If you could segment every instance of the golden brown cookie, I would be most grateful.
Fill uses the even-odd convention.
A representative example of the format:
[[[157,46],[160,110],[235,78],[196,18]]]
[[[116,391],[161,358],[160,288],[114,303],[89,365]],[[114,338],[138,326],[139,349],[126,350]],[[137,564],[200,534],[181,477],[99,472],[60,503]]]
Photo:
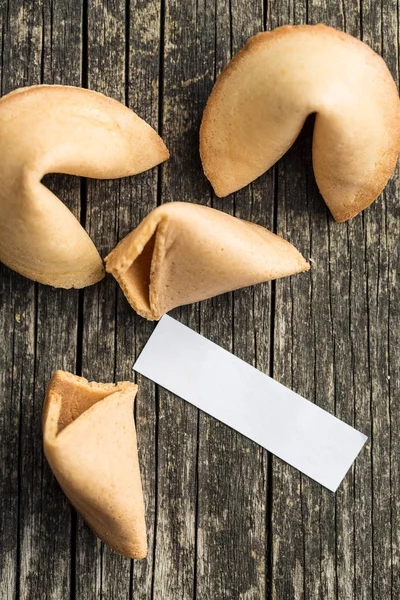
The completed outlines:
[[[139,226],[122,240],[106,259],[106,270],[116,278],[129,302],[136,312],[150,320],[156,320],[174,307],[195,302],[246,286],[308,270],[309,265],[298,251],[289,243],[261,226],[242,220],[208,207],[189,203],[175,202],[161,205],[150,213]]]
[[[138,458],[135,424],[133,418],[133,406],[138,386],[128,382],[113,384],[89,383],[86,379],[58,370],[53,376],[48,386],[43,415],[43,434],[44,452],[52,470],[67,497],[98,537],[108,545],[123,555],[138,559],[146,557],[147,550],[144,505]]]
[[[65,288],[80,288],[93,284],[104,277],[103,263],[91,239],[71,212],[41,181],[45,173],[58,172],[96,178],[117,178],[135,174],[155,166],[169,157],[166,147],[156,132],[133,112],[120,103],[99,93],[75,87],[42,85],[17,90],[0,99],[0,261],[24,276],[42,283]]]
[[[366,208],[380,193],[394,170],[400,148],[400,104],[396,86],[384,61],[367,45],[351,36],[324,25],[283,26],[254,36],[227,66],[217,80],[206,106],[200,130],[200,150],[204,171],[218,196],[225,196],[247,185],[267,170],[287,152],[300,132],[308,115],[316,113],[313,141],[313,162],[315,177],[320,191],[336,221],[345,221]]]

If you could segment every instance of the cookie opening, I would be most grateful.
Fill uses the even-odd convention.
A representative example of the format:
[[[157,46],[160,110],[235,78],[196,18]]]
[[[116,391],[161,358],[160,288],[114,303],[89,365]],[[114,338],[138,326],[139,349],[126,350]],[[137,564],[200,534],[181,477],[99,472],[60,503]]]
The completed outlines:
[[[74,379],[60,379],[54,383],[53,391],[61,398],[61,405],[56,434],[57,435],[66,427],[92,406],[105,398],[121,389],[120,385],[91,383],[80,382],[79,379]]]
[[[126,284],[130,290],[134,290],[134,296],[136,297],[138,304],[144,306],[150,311],[150,283],[151,267],[154,248],[156,240],[156,230],[144,247],[142,252],[135,260],[123,276]]]

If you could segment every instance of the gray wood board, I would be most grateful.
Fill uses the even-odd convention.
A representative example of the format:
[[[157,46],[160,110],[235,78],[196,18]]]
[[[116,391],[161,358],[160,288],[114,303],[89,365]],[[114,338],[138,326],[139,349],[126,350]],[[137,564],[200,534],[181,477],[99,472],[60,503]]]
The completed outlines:
[[[0,367],[0,600],[80,599],[226,600],[293,599],[383,600],[400,598],[400,552],[399,338],[400,320],[396,292],[399,281],[399,169],[378,201],[349,223],[334,224],[315,186],[311,161],[312,120],[307,123],[297,143],[275,167],[245,189],[223,200],[216,198],[202,173],[198,150],[198,131],[205,102],[220,71],[251,34],[283,24],[326,22],[363,39],[383,56],[398,83],[398,6],[396,2],[304,0],[195,0],[182,1],[119,0],[0,0],[1,95],[26,84],[55,83],[89,86],[127,104],[159,131],[172,154],[168,163],[139,176],[117,181],[87,181],[60,175],[46,176],[45,182],[80,219],[104,257],[156,204],[177,200],[202,203],[268,227],[295,244],[312,263],[311,272],[232,293],[173,311],[173,316],[368,434],[370,440],[335,496],[246,439],[141,377],[135,409],[146,510],[149,550],[148,559],[135,563],[119,556],[97,540],[67,502],[42,455],[41,412],[46,383],[55,368],[64,368],[93,379],[108,381],[132,378],[131,367],[155,326],[134,314],[112,277],[86,290],[56,290],[30,282],[0,265],[0,323],[2,334]]]

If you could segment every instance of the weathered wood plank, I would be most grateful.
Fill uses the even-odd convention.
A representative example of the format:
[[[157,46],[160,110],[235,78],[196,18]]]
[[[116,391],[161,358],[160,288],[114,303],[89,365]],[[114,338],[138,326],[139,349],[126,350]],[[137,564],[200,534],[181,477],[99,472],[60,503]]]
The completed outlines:
[[[128,59],[126,66],[127,104],[157,130],[159,114],[160,60],[161,47],[160,40],[161,11],[159,2],[133,0],[130,4],[130,14],[125,15],[130,24],[127,29]],[[157,432],[156,389],[153,383],[141,376],[136,376],[139,387],[135,411],[141,474],[145,500],[148,547],[148,555],[146,560],[133,562],[131,597],[137,600],[150,600],[152,596],[152,587],[156,510],[156,488],[157,466],[156,454]],[[131,379],[133,361],[138,355],[150,336],[154,325],[137,315],[131,308],[120,290],[118,290],[117,307],[117,329],[116,380]],[[158,175],[159,169],[157,168],[121,182],[121,192],[118,220],[118,234],[120,240],[139,223],[157,204]]]
[[[83,64],[83,73],[87,72],[87,84],[89,88],[103,93],[121,102],[125,102],[125,0],[111,0],[104,2],[97,0],[89,0],[87,4],[87,35],[85,57],[87,52],[87,65]],[[113,278],[107,277],[97,285],[84,290],[83,313],[82,370],[85,377],[100,381],[114,381],[116,374],[116,336],[117,286]],[[82,521],[78,517],[76,537],[76,595],[78,599],[111,598],[116,599],[129,597],[131,565],[129,561],[98,541]],[[118,212],[127,188],[122,188],[120,180],[108,181],[88,180],[86,187],[86,227],[102,257],[106,256],[118,241]]]
[[[268,594],[270,587],[270,569],[268,551],[271,533],[269,519],[270,508],[268,495],[271,484],[267,452],[240,436],[242,451],[241,470],[239,481],[244,483],[245,490],[242,501],[238,506],[233,526],[242,532],[232,536],[232,545],[241,548],[237,561],[240,566],[236,578],[236,586],[242,585],[241,598],[255,600]],[[270,373],[272,356],[270,345],[273,315],[272,296],[275,284],[269,283],[233,292],[233,350],[236,355],[266,373]],[[273,231],[275,219],[275,169],[272,169],[248,187],[235,194],[234,213],[236,217],[253,221]],[[232,15],[232,50],[234,54],[243,46],[249,37],[263,30],[265,26],[265,3],[255,1],[252,6],[238,1],[232,3],[231,11]],[[226,568],[228,573],[235,570],[235,559]],[[243,526],[243,512],[247,516]],[[236,457],[232,456],[232,466]]]
[[[329,248],[329,276],[331,315],[333,342],[334,395],[336,415],[354,425],[370,435],[368,403],[365,407],[365,399],[369,393],[369,379],[367,345],[366,283],[363,252],[359,250],[365,246],[365,235],[362,215],[345,224],[335,224],[330,218],[328,222]],[[336,495],[336,552],[335,567],[338,598],[365,597],[358,595],[363,587],[366,597],[371,597],[368,591],[372,558],[371,545],[370,479],[371,458],[368,446],[362,452],[355,466],[345,479]],[[360,22],[357,5],[352,2],[343,2],[339,11],[331,4],[313,5],[309,11],[310,22],[315,23],[321,20],[360,38]],[[361,588],[357,589],[356,576],[359,565],[362,569]],[[359,516],[359,521],[363,523],[362,529],[356,525],[355,511]],[[359,402],[367,409],[360,413],[356,410]],[[362,496],[363,502],[357,507],[356,495]]]
[[[365,400],[369,397],[370,376],[368,365],[368,328],[366,294],[366,277],[364,258],[365,236],[364,217],[359,215],[344,226],[329,220],[330,262],[330,284],[332,323],[334,343],[335,411],[338,416],[370,435],[370,418],[369,403]],[[371,454],[369,443],[358,458],[352,473],[347,476],[336,495],[336,566],[337,594],[339,598],[368,598],[372,597],[371,586],[372,555],[371,536]],[[315,6],[310,13],[314,23],[321,20],[323,15],[328,14],[327,23],[342,29],[357,37],[361,36],[360,17],[357,4],[351,1],[343,3],[339,12],[331,5]]]
[[[266,586],[266,476],[267,462],[266,453],[248,440],[201,412],[199,430],[198,492],[198,555],[197,598],[264,598]],[[209,338],[265,371],[269,369],[270,284],[238,291],[201,303],[201,332]],[[206,65],[207,80],[203,95],[205,103],[216,76],[249,37],[264,28],[263,4],[255,2],[245,6],[239,2],[217,4],[217,15],[208,6],[200,7],[212,22],[205,29],[209,45],[208,51],[203,54],[212,60],[213,42],[215,46],[214,65]],[[212,206],[245,219],[253,220],[272,228],[274,201],[272,171],[256,183],[231,197],[222,199],[212,198]],[[261,333],[263,342],[258,345]],[[216,28],[211,26],[216,20]]]
[[[379,433],[379,467],[374,471],[379,482],[380,495],[376,498],[376,511],[380,510],[382,515],[373,534],[371,527],[373,487],[371,487],[371,452],[365,449],[338,492],[334,509],[331,498],[303,478],[299,481],[301,492],[296,502],[291,494],[290,512],[274,512],[274,591],[278,598],[307,597],[371,598],[381,596],[383,588],[385,597],[390,597],[391,562],[390,527],[383,527],[383,521],[390,522],[390,501],[388,492],[390,471],[383,458],[389,451],[388,401],[385,393],[387,372],[382,367],[387,338],[382,341],[382,330],[387,331],[387,304],[384,300],[375,307],[379,321],[372,324],[368,317],[370,306],[363,250],[374,240],[373,290],[376,299],[377,275],[387,267],[387,258],[382,250],[379,257],[380,234],[385,231],[385,210],[379,199],[365,214],[345,225],[335,224],[329,219],[326,224],[312,205],[310,213],[310,248],[314,267],[310,275],[311,328],[315,334],[303,344],[308,354],[314,352],[314,358],[304,370],[310,373],[315,360],[315,376],[309,387],[309,397],[369,434],[371,381],[376,390],[373,405],[374,423]],[[308,18],[311,23],[322,21],[340,28],[346,27],[352,35],[358,35],[360,22],[354,3],[347,3],[338,10],[333,3],[308,3]],[[291,187],[286,190],[286,220],[290,220],[290,230],[305,230],[293,213],[295,198],[293,175],[303,166],[287,165],[290,154],[283,159],[283,170],[291,180]],[[298,338],[306,335],[305,313],[299,311],[292,321],[294,348],[280,357],[276,355],[276,370],[289,353],[292,357],[304,355]],[[274,460],[274,506],[284,491],[279,489],[289,482],[283,478],[280,465]],[[363,12],[363,32],[382,22],[379,14],[368,20]],[[377,357],[368,364],[368,324],[370,342],[375,336]],[[319,195],[311,182],[306,186],[308,198],[317,201]],[[298,549],[293,553],[293,524],[297,514]],[[287,531],[288,514],[291,518],[292,536],[290,543],[285,543]],[[277,316],[277,327],[281,341],[289,328],[287,324],[283,330]],[[379,42],[373,47],[380,53],[380,31],[372,35]],[[278,295],[277,305],[287,306],[286,299]],[[306,151],[307,173],[311,172],[308,147]],[[293,6],[287,6],[283,13],[293,14]],[[381,562],[378,575],[374,566],[377,559]],[[293,306],[299,299],[292,289]],[[328,276],[323,274],[323,265],[327,263]],[[372,369],[380,369],[381,379],[374,373]],[[363,226],[370,221],[371,233]],[[305,374],[300,376],[300,384],[305,381]],[[381,291],[388,289],[385,280]],[[398,64],[396,51],[393,63]],[[392,28],[391,40],[396,39]],[[396,12],[391,9],[392,21]]]
[[[304,598],[308,552],[305,528],[309,525],[313,526],[318,518],[317,513],[320,506],[320,489],[293,469],[273,457],[272,490],[272,599],[287,600]],[[312,272],[276,282],[273,377],[309,399],[314,400],[314,366],[315,362],[314,327],[311,302],[312,298]],[[309,151],[309,138],[303,134],[293,147],[277,165],[276,193],[277,197],[277,233],[290,241],[308,258],[314,253],[314,244],[311,249],[310,215],[320,223],[327,217],[322,206],[308,201],[308,182],[306,174],[310,169]],[[286,23],[297,24],[306,22],[306,2],[284,2],[270,3],[267,19],[267,30]],[[312,557],[315,575],[319,575],[319,545],[315,545]],[[314,494],[315,503],[310,513],[304,514],[308,506],[304,501]],[[315,598],[321,591],[319,581],[315,586]],[[332,378],[328,372],[327,386]],[[320,290],[326,298],[326,289]],[[326,239],[322,241],[326,248]]]
[[[19,437],[21,372],[19,378],[16,377],[18,367],[15,364],[19,357],[20,342],[15,348],[14,338],[26,340],[26,335],[30,333],[26,328],[26,322],[20,328],[21,313],[16,312],[15,305],[16,286],[13,276],[3,265],[0,269],[0,326],[2,333],[2,351],[0,355],[0,388],[1,392],[0,407],[0,527],[2,538],[0,556],[0,600],[6,600],[15,596],[17,587],[18,569],[18,526],[19,486],[18,474],[19,452]],[[19,310],[23,306],[17,302]],[[28,357],[28,366],[32,359]]]
[[[399,441],[400,421],[400,379],[397,374],[400,361],[400,315],[399,304],[396,300],[398,293],[400,278],[400,248],[398,242],[398,227],[400,220],[400,213],[398,199],[400,195],[400,178],[398,173],[395,180],[389,184],[386,194],[388,210],[387,231],[389,246],[388,258],[389,268],[388,296],[389,306],[388,337],[389,389],[390,409],[390,481],[391,503],[391,551],[392,571],[391,594],[393,599],[400,597],[400,480],[399,476],[400,468],[400,445]]]
[[[26,576],[30,561],[35,561],[35,552],[31,553],[26,546],[21,548],[21,541],[31,538],[37,541],[34,533],[38,523],[37,519],[40,509],[37,495],[28,488],[22,476],[28,476],[27,463],[33,459],[28,455],[34,445],[38,457],[40,445],[40,431],[29,434],[34,391],[35,303],[34,284],[1,267],[1,294],[8,299],[1,307],[1,323],[4,327],[4,350],[1,361],[1,462],[2,477],[1,488],[1,517],[2,535],[0,569],[0,598],[7,600],[16,596],[21,591],[21,580]]]
[[[19,324],[21,313],[16,312],[15,301],[17,276],[4,266],[0,264],[0,324],[2,352],[0,354],[0,530],[2,534],[2,541],[0,553],[0,600],[6,600],[15,596],[18,583],[18,530],[19,482],[18,475],[19,453],[20,395],[21,380],[22,374],[21,369],[14,365],[19,353],[15,354],[15,338],[29,344],[29,319],[30,311],[22,329]],[[5,81],[10,76],[7,72],[5,77],[3,68],[6,30],[6,2],[1,1],[0,6],[0,33],[1,37],[0,52],[0,95],[6,94],[4,85]],[[19,342],[17,349],[22,346]]]
[[[30,565],[26,584],[22,579],[21,586],[25,598],[39,597],[57,599],[70,593],[73,558],[71,554],[71,524],[74,512],[55,479],[44,457],[41,459],[42,450],[41,437],[41,410],[47,384],[53,372],[60,368],[75,372],[78,360],[78,314],[79,292],[75,290],[58,290],[38,285],[38,301],[36,330],[35,401],[33,420],[36,428],[31,435],[35,436],[38,455],[27,482],[34,489],[38,499],[39,519],[40,527],[36,533],[35,547],[31,550],[32,542],[28,539],[29,548],[34,557]],[[52,0],[43,3],[43,34],[41,68],[43,83],[49,83],[80,86],[81,81],[82,27],[81,3],[71,0],[61,3]],[[63,200],[76,217],[80,219],[80,182],[78,178],[59,175],[45,177],[45,182],[56,195]],[[40,588],[35,587],[32,572],[41,580]]]
[[[392,521],[392,506],[399,506],[399,498],[392,495],[391,483],[400,473],[399,442],[393,445],[392,426],[393,402],[397,399],[392,395],[390,375],[392,371],[390,337],[391,322],[390,317],[392,298],[390,286],[392,277],[399,269],[399,264],[392,263],[391,257],[397,255],[399,245],[398,232],[399,220],[395,205],[398,201],[392,195],[399,189],[400,173],[398,168],[396,174],[382,195],[365,213],[364,218],[366,234],[366,267],[369,335],[369,363],[371,383],[372,473],[372,532],[373,566],[371,574],[372,594],[376,597],[396,598],[393,592],[393,582],[398,573],[399,556],[394,556],[392,542],[399,534],[398,525]],[[398,54],[398,34],[399,28],[397,2],[393,0],[379,5],[371,1],[363,1],[362,28],[363,39],[377,52],[383,56],[397,83],[399,75]]]
[[[235,555],[233,526],[237,507],[243,504],[243,498],[237,497],[236,491],[244,488],[237,479],[241,469],[236,461],[239,436],[219,422],[200,411],[199,420],[197,525],[196,597],[200,599],[230,597],[235,583],[235,577],[241,569],[237,569],[238,561],[234,561],[235,565],[227,579],[226,574]],[[217,2],[214,8],[203,4],[201,8],[205,18],[211,19],[211,23],[205,28],[205,41],[209,46],[202,49],[207,61],[204,66],[204,79],[199,93],[204,105],[199,106],[200,119],[208,97],[216,78],[231,58],[232,37],[230,7],[230,2]],[[233,294],[229,293],[201,303],[200,307],[201,323],[200,333],[232,352],[233,346]],[[234,215],[234,196],[220,200],[213,196],[212,188],[208,185],[207,190],[209,197],[207,204]],[[243,582],[244,586],[248,580],[247,575]],[[226,473],[231,473],[228,481]],[[232,462],[235,468],[232,474]],[[232,495],[232,487],[236,489]],[[200,177],[204,177],[200,170]]]
[[[335,224],[329,215],[327,224],[328,242],[328,253],[325,257],[321,255],[317,265],[320,271],[323,267],[323,259],[328,259],[329,298],[332,339],[331,347],[333,372],[333,395],[334,405],[330,404],[330,410],[350,424],[354,424],[354,407],[356,395],[364,395],[366,389],[361,383],[367,384],[368,372],[364,367],[366,355],[357,356],[357,360],[361,359],[365,376],[356,387],[354,380],[353,369],[348,366],[355,361],[351,331],[352,321],[366,295],[360,294],[358,298],[353,295],[353,288],[362,288],[364,280],[364,272],[362,266],[352,262],[351,247],[363,244],[362,218],[355,219],[352,224]],[[355,531],[354,522],[354,470],[345,479],[336,496],[334,521],[326,522],[325,529],[330,541],[329,550],[330,575],[332,579],[334,569],[337,588],[336,593],[339,598],[352,598],[354,594],[354,564],[356,560],[354,546]],[[359,24],[356,13],[357,9],[352,2],[343,2],[339,10],[331,4],[314,2],[309,8],[309,22],[313,24],[321,21],[357,36]],[[323,344],[324,336],[324,324],[322,320],[318,324],[317,338]],[[323,378],[316,377],[321,387],[317,393],[317,400],[323,393]],[[362,422],[358,424],[368,434],[369,430],[368,423]],[[362,456],[369,470],[369,457],[367,451]],[[329,504],[333,509],[333,503],[329,497]],[[324,545],[324,534],[322,530],[321,537]],[[331,584],[331,594],[333,598],[334,590]],[[317,354],[321,353],[318,346]]]
[[[14,384],[11,388],[17,395],[21,413],[19,425],[17,408],[14,413],[12,430],[19,426],[19,451],[15,452],[15,460],[11,462],[14,469],[18,468],[19,491],[14,489],[14,497],[9,499],[9,506],[18,510],[19,525],[13,541],[17,552],[15,559],[14,571],[18,577],[17,589],[13,595],[6,586],[5,591],[9,599],[16,594],[21,598],[43,597],[55,598],[68,589],[69,577],[69,520],[70,510],[43,460],[41,436],[41,411],[46,380],[51,370],[62,360],[64,364],[75,363],[75,349],[63,333],[58,318],[59,309],[68,314],[70,304],[67,294],[44,289],[14,274],[3,273],[2,282],[10,281],[13,288],[8,298],[14,298],[15,321],[14,342]],[[50,24],[48,7],[39,2],[32,3],[14,2],[9,4],[5,13],[3,71],[3,93],[20,86],[40,83],[48,71],[49,63],[46,59],[45,50],[50,50],[50,44],[54,42],[54,63],[58,60],[58,41],[57,36],[51,41],[48,35]],[[7,445],[8,451],[12,451],[12,445]]]
[[[196,505],[196,487],[198,410],[164,390],[158,389],[158,402],[157,482],[154,581],[152,593],[153,599],[193,598],[195,585]],[[200,37],[196,35],[198,25],[195,1],[181,2],[174,0],[163,3],[163,64],[162,97],[160,132],[171,153],[171,159],[161,167],[161,202],[176,201],[203,201],[203,184],[193,185],[199,172],[199,163],[197,143],[199,116],[194,107],[200,102],[196,94],[196,81],[204,76],[199,64],[202,58],[197,49]],[[199,328],[199,312],[197,304],[172,312],[178,319],[195,329]]]
[[[20,508],[24,491],[22,487],[20,469],[22,461],[20,435],[23,409],[31,404],[34,386],[34,330],[36,302],[34,284],[1,265],[0,282],[1,303],[0,308],[0,318],[3,350],[0,354],[0,440],[1,477],[0,482],[0,521],[2,536],[0,559],[0,598],[7,599],[18,594],[20,571]],[[24,38],[23,30],[32,31],[32,22],[21,23],[22,3],[16,3],[11,7],[7,1],[1,4],[1,94],[5,94],[28,81],[37,82],[40,76],[35,68],[31,66],[28,74],[25,70],[28,53],[27,45],[23,43],[16,49],[14,45],[16,39]]]
[[[85,84],[127,103],[156,128],[157,124],[173,156],[167,165],[134,178],[115,182],[89,182],[82,187],[84,220],[103,256],[159,202],[181,200],[204,203],[273,228],[313,259],[311,273],[227,295],[173,312],[177,318],[279,380],[373,437],[335,497],[275,458],[271,460],[257,446],[141,377],[136,416],[147,515],[149,559],[134,564],[104,547],[76,517],[51,474],[42,455],[40,421],[45,384],[54,368],[78,369],[89,378],[105,380],[131,379],[131,366],[154,327],[134,314],[111,278],[84,292],[54,290],[36,285],[0,266],[0,327],[3,332],[0,359],[0,598],[108,598],[185,599],[315,598],[352,600],[393,599],[400,595],[399,383],[398,379],[400,315],[396,295],[399,281],[398,200],[400,179],[398,169],[381,199],[347,225],[332,222],[314,184],[311,162],[311,122],[295,146],[274,169],[234,197],[216,200],[202,173],[198,150],[198,132],[202,111],[216,75],[248,37],[262,29],[264,16],[268,29],[280,24],[323,21],[361,37],[383,56],[398,81],[398,2],[346,1],[339,5],[327,0],[272,0],[263,12],[262,2],[218,1],[78,0],[0,1],[1,93],[25,84],[48,82]],[[81,185],[76,179],[58,176],[45,180],[79,217]]]
[[[385,354],[387,362],[387,386],[389,419],[390,479],[389,483],[390,495],[391,545],[391,599],[400,598],[400,439],[399,435],[400,427],[400,379],[398,375],[400,360],[400,312],[398,299],[398,291],[400,283],[400,253],[399,234],[400,212],[399,200],[400,194],[400,169],[398,164],[395,175],[389,183],[384,194],[386,206],[385,232],[387,251],[387,278],[384,282],[385,288],[385,295],[384,300],[387,304],[387,329],[383,323],[377,323],[382,330],[387,346]],[[396,82],[400,86],[399,54],[400,50],[399,39],[399,3],[393,1],[389,3],[382,3],[382,53]],[[387,457],[387,446],[384,450]],[[375,506],[379,510],[378,501]],[[382,483],[378,481],[378,487]]]

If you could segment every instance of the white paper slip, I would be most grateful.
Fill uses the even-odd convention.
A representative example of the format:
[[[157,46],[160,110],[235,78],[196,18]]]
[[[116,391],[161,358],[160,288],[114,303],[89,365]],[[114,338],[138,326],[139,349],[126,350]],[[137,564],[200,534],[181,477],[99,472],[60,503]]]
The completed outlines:
[[[336,490],[366,441],[366,436],[210,341],[168,316],[163,316],[135,364],[133,369],[256,442],[274,454],[332,491]]]

